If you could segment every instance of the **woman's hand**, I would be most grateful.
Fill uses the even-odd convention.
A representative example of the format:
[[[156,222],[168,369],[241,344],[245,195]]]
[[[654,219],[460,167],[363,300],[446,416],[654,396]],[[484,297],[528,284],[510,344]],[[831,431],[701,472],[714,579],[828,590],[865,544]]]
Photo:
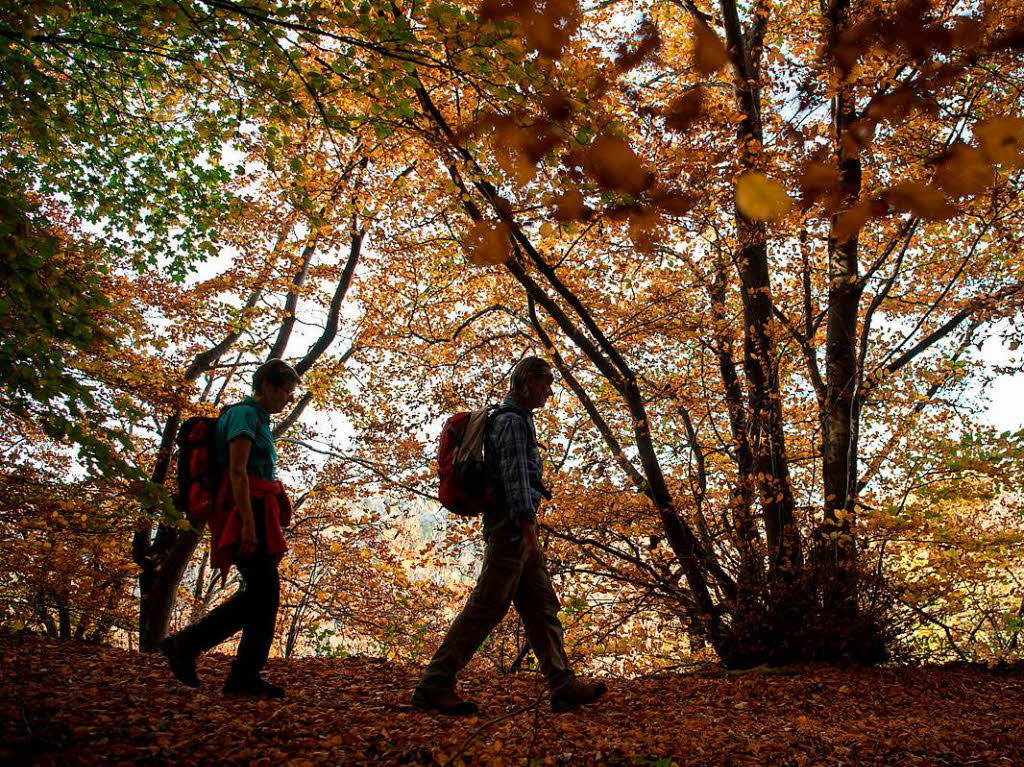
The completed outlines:
[[[247,514],[243,513],[243,519],[240,538],[238,555],[243,558],[250,558],[256,554],[258,543],[255,531],[254,522],[251,511]]]
[[[238,552],[239,557],[249,558],[256,554],[258,544],[256,536],[248,479],[246,468],[252,442],[248,437],[238,437],[229,444],[229,476],[234,499],[242,521]]]

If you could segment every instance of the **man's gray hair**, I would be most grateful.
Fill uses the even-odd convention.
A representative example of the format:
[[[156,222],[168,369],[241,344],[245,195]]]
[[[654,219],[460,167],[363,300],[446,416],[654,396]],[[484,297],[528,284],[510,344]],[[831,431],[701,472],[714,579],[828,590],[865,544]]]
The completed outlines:
[[[543,358],[535,356],[529,356],[522,359],[514,368],[511,375],[509,393],[517,397],[522,397],[526,395],[525,384],[530,377],[551,374],[551,364]]]

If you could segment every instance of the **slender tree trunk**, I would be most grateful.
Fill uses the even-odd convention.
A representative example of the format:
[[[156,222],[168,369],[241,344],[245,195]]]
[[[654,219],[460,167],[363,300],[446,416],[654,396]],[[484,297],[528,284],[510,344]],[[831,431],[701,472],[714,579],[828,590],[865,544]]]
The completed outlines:
[[[56,604],[58,615],[58,637],[62,640],[67,640],[71,638],[71,618],[70,611],[65,604],[55,597]]]
[[[727,264],[721,258],[709,286],[712,316],[715,331],[714,346],[724,390],[737,469],[736,485],[730,490],[730,503],[737,547],[740,555],[740,573],[738,579],[738,603],[757,598],[763,585],[764,569],[762,555],[758,544],[761,539],[752,510],[755,483],[754,456],[749,440],[747,414],[744,405],[742,388],[732,354],[733,338],[726,312]]]

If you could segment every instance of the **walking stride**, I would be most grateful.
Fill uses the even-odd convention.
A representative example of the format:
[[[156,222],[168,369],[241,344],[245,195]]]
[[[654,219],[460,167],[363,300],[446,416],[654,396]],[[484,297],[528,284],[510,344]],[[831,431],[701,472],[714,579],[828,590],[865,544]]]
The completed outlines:
[[[597,700],[607,691],[603,682],[582,682],[575,677],[565,652],[562,627],[558,617],[560,606],[549,577],[538,540],[536,514],[542,498],[550,496],[542,483],[542,466],[532,412],[543,406],[551,395],[554,378],[549,363],[538,357],[526,357],[513,369],[509,393],[487,423],[484,436],[484,463],[493,491],[483,510],[484,537],[486,544],[481,573],[465,606],[456,618],[425,671],[411,699],[414,706],[451,715],[469,715],[479,710],[474,702],[462,699],[455,691],[456,675],[464,668],[513,603],[524,624],[529,642],[551,691],[551,708],[562,712]]]
[[[226,470],[218,489],[209,522],[211,539],[211,564],[225,575],[233,563],[239,570],[243,583],[241,589],[197,623],[165,639],[160,645],[176,678],[192,688],[199,685],[195,664],[197,656],[242,631],[242,636],[223,693],[265,697],[284,697],[284,689],[260,677],[271,647],[279,603],[278,565],[287,548],[282,529],[290,523],[291,507],[281,483],[276,478],[276,452],[269,416],[281,412],[292,400],[300,378],[297,372],[283,361],[274,358],[258,368],[253,377],[253,395],[221,412],[215,426],[214,445],[217,463]]]

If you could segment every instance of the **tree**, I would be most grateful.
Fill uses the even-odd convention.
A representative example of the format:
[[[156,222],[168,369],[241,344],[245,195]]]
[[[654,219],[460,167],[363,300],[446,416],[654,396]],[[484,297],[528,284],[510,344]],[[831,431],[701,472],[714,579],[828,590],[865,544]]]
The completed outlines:
[[[301,338],[312,373],[310,399],[345,410],[360,437],[355,451],[338,451],[363,486],[430,494],[431,437],[438,415],[495,397],[515,357],[530,346],[549,355],[570,395],[544,418],[559,500],[546,530],[571,591],[616,594],[593,637],[609,636],[654,615],[685,628],[692,648],[706,642],[731,666],[810,659],[878,660],[897,629],[899,560],[887,558],[885,523],[901,529],[893,498],[920,479],[913,461],[945,437],[979,431],[964,407],[967,385],[987,373],[978,342],[1019,312],[1021,119],[1017,114],[1021,28],[1015,8],[946,8],[923,3],[738,4],[506,2],[312,6],[196,0],[171,6],[99,4],[85,22],[49,2],[39,24],[5,20],[5,76],[23,97],[6,107],[4,169],[28,168],[47,194],[62,192],[88,216],[105,214],[70,193],[89,168],[113,168],[104,194],[134,190],[134,154],[152,159],[142,176],[155,184],[108,225],[137,235],[130,258],[181,276],[198,255],[228,245],[238,256],[223,274],[187,287],[169,287],[160,311],[175,320],[161,384],[150,480],[165,482],[176,423],[192,398],[219,405],[244,366],[294,347],[303,297],[326,309],[320,340]],[[134,541],[145,600],[140,622],[146,648],[160,639],[197,537],[148,513]],[[76,81],[24,84],[59,66],[71,50],[107,95],[132,71],[129,106],[89,100],[54,123],[70,151],[31,152],[33,92],[56,111]],[[358,342],[335,362],[326,359],[350,285],[359,316]],[[150,140],[164,103],[180,118],[171,155]],[[297,625],[323,578],[313,565],[300,579]],[[90,155],[99,127],[112,121],[127,138]],[[159,172],[187,155],[187,196]],[[150,207],[159,211],[152,241],[144,235]],[[331,380],[344,363],[350,392]],[[245,159],[229,162],[223,141]]]
[[[999,249],[1014,250],[1021,123],[1013,113],[1019,30],[996,15],[961,19],[915,3],[893,9],[836,5],[822,11],[826,37],[819,40],[803,7],[755,7],[745,25],[736,6],[725,3],[712,15],[688,5],[681,36],[677,8],[661,6],[635,46],[622,46],[618,66],[602,58],[591,37],[569,38],[579,21],[575,7],[481,6],[500,24],[482,26],[453,10],[439,24],[455,38],[499,43],[480,57],[470,45],[448,69],[417,71],[418,123],[448,175],[423,183],[455,194],[417,218],[467,216],[463,245],[475,265],[499,264],[528,298],[513,301],[502,279],[453,278],[452,256],[421,232],[416,271],[435,258],[430,287],[458,280],[457,302],[427,286],[405,303],[424,323],[409,328],[410,356],[427,354],[445,374],[457,363],[471,377],[509,348],[508,339],[527,335],[550,354],[627,482],[646,497],[655,516],[650,547],[598,537],[598,549],[641,570],[651,566],[645,551],[667,541],[675,561],[653,583],[683,604],[688,630],[709,640],[723,659],[735,665],[800,658],[880,658],[886,637],[884,618],[861,610],[874,601],[870,583],[859,571],[858,504],[871,503],[870,483],[897,455],[908,424],[939,391],[967,375],[971,344],[986,325],[1016,313],[1022,286],[1019,269],[1006,267]],[[433,319],[454,303],[459,310],[449,332],[435,330]],[[409,23],[425,46],[435,28],[414,13]],[[775,175],[791,177],[802,204],[796,207]],[[633,287],[633,307],[615,306],[625,282]],[[922,390],[896,379],[912,370],[927,381]],[[691,479],[686,489],[678,447],[689,452]],[[487,321],[474,350],[466,327]],[[459,338],[462,355],[430,348]],[[677,139],[666,140],[664,128],[692,127]],[[972,129],[976,143],[957,143]],[[859,468],[865,442],[869,469]],[[720,70],[727,82],[706,82]],[[622,234],[635,250],[624,255]]]

